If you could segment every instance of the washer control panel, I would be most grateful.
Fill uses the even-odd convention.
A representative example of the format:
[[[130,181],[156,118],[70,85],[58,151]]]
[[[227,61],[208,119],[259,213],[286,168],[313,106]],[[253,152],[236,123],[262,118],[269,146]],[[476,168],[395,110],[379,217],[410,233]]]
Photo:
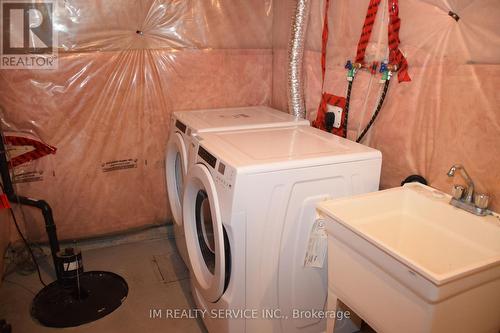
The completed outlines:
[[[195,149],[197,153],[196,162],[201,162],[208,167],[213,177],[214,183],[221,185],[226,189],[231,190],[233,186],[234,180],[234,170],[230,167],[223,161],[217,158],[205,148],[198,142]]]
[[[225,189],[231,190],[233,185],[234,174],[234,170],[226,165],[223,161],[219,160],[218,159],[217,170],[214,170],[214,181],[218,184],[222,185]]]

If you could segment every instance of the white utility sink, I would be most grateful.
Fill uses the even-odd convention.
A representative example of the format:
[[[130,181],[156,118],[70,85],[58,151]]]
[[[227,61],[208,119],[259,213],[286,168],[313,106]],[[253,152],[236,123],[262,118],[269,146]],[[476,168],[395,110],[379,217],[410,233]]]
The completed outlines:
[[[353,197],[322,202],[318,206],[319,213],[327,218],[329,279],[330,307],[335,307],[337,297],[351,308],[379,332],[500,332],[500,220],[498,215],[479,217],[450,205],[450,196],[425,185],[413,183],[401,187]]]

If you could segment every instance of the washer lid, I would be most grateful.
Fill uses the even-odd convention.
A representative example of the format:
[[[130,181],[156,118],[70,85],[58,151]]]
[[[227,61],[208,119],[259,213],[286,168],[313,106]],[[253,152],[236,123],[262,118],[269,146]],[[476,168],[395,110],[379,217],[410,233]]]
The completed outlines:
[[[219,134],[220,137],[249,157],[255,160],[259,160],[300,158],[310,156],[315,156],[327,154],[344,154],[350,152],[350,147],[341,141],[325,140],[325,138],[317,133],[309,131],[305,131],[298,128],[285,127],[276,129],[257,131],[228,132]]]
[[[290,126],[286,127],[257,129],[211,133],[199,133],[199,143],[214,155],[236,167],[242,167],[281,163],[280,168],[288,168],[326,164],[330,164],[381,158],[381,153],[374,149],[308,126]]]
[[[296,125],[309,125],[309,121],[305,119],[298,119],[287,113],[265,106],[253,106],[251,107],[228,108],[218,109],[211,109],[187,111],[182,111],[174,112],[174,116],[179,120],[186,124],[191,128],[193,133],[202,132],[210,132],[226,130],[257,128]]]

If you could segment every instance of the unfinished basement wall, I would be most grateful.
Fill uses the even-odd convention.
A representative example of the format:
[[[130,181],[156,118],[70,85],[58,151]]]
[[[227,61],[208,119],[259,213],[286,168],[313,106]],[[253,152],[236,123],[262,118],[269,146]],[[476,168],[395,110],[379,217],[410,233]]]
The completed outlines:
[[[0,70],[0,105],[3,109],[2,126],[4,130],[27,132],[57,148],[57,153],[15,169],[19,177],[16,189],[18,193],[31,197],[44,199],[52,205],[60,239],[71,239],[112,233],[153,224],[163,224],[170,220],[165,184],[164,152],[169,132],[170,113],[175,110],[270,104],[272,77],[272,0],[230,0],[202,1],[68,0],[58,2],[55,21],[59,39],[59,66],[57,70]],[[33,241],[46,239],[40,212],[25,207],[27,236]]]
[[[408,83],[399,83],[393,78],[383,107],[375,123],[363,143],[381,150],[383,154],[381,188],[397,187],[410,174],[421,174],[429,181],[430,185],[449,193],[453,183],[460,182],[460,178],[450,179],[446,174],[452,164],[462,163],[476,182],[476,190],[493,195],[492,208],[500,211],[500,75],[500,2],[493,0],[468,1],[464,0],[411,0],[399,2],[399,14],[401,19],[400,48],[406,56],[412,81]],[[328,45],[325,91],[344,97],[347,86],[345,64],[347,59],[354,59],[369,0],[331,1],[329,14],[330,34]],[[321,36],[325,2],[321,0],[311,0],[311,4],[305,60],[305,95],[309,120],[314,120],[321,96],[321,69],[320,62]],[[354,81],[349,117],[348,138],[355,140],[371,117],[381,88],[380,75],[372,76],[369,72],[361,71]],[[290,21],[289,17],[283,17],[276,10],[273,33],[275,50],[272,105],[286,109],[286,42]],[[387,40],[387,1],[382,1],[365,59],[368,63],[386,58]],[[275,7],[293,8],[293,0],[276,0]],[[450,10],[460,16],[458,22],[448,14]],[[289,8],[286,15],[292,15]]]

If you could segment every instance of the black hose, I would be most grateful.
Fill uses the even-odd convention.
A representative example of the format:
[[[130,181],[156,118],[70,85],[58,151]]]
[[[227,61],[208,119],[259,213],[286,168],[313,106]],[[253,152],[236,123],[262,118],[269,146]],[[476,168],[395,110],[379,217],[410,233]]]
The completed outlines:
[[[364,137],[371,127],[376,119],[383,105],[384,100],[387,93],[390,81],[391,80],[386,80],[384,84],[383,90],[378,102],[376,109],[369,122],[362,132],[361,134],[356,141],[357,142],[359,143]]]
[[[346,95],[345,114],[345,120],[343,128],[344,130],[344,137],[347,137],[347,129],[348,117],[350,104],[351,92],[355,76],[354,74],[348,84],[348,86]]]

